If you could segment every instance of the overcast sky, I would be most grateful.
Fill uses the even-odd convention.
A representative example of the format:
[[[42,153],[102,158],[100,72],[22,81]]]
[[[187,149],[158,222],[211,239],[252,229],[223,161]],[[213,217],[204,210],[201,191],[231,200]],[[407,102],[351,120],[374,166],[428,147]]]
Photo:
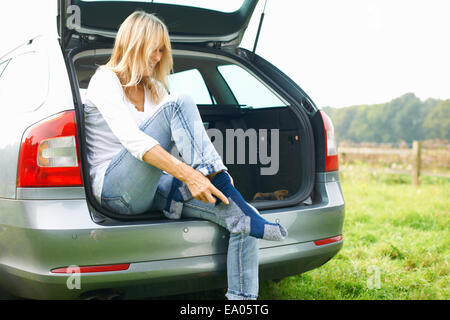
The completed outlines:
[[[358,104],[369,104],[386,102],[408,92],[412,92],[422,99],[430,97],[445,99],[450,98],[450,0],[268,0],[257,53],[270,61],[286,73],[306,91],[319,107],[326,106],[340,107]],[[43,6],[46,2],[28,0],[20,3],[22,11],[10,10],[2,4],[0,37],[2,41],[10,36],[8,25],[10,19],[17,20],[20,16],[24,28],[33,26],[33,21],[46,15],[46,24],[54,23],[53,10]],[[260,14],[264,5],[264,0],[260,0],[242,43],[243,47],[252,49]],[[45,14],[45,10],[53,12]]]
[[[283,0],[268,0],[263,27],[258,45],[257,52],[275,64],[297,82],[310,96],[318,106],[331,106],[338,107],[359,104],[368,104],[385,102],[408,92],[413,92],[422,99],[430,97],[446,99],[450,98],[450,0],[303,0],[299,1]],[[254,30],[248,29],[242,46],[252,48],[257,26],[257,19],[265,1],[261,1],[252,21]]]

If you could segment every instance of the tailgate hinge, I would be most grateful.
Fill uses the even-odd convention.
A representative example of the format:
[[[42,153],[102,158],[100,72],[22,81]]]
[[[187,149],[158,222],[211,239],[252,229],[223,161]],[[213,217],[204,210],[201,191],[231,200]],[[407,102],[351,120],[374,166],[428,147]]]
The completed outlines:
[[[81,48],[83,48],[87,47],[88,44],[91,39],[90,38],[88,35],[79,35],[80,38],[79,39]]]
[[[209,47],[216,48],[214,49],[219,49],[223,46],[222,42],[218,41],[214,41],[212,42],[208,42],[207,45]]]

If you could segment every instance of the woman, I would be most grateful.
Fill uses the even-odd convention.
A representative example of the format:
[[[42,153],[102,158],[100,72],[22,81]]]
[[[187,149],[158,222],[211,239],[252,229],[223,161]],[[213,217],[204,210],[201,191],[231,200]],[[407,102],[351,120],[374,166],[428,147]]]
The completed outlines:
[[[257,210],[246,202],[235,188],[224,164],[209,139],[195,103],[188,95],[169,95],[166,89],[167,77],[173,66],[170,40],[166,26],[156,17],[143,11],[136,11],[123,22],[118,31],[111,58],[107,64],[99,67],[91,79],[86,95],[86,131],[91,180],[95,196],[103,208],[122,214],[137,214],[152,210],[162,210],[168,218],[198,217],[212,221],[228,229],[230,233],[227,261],[228,291],[226,295],[227,299],[256,299],[258,292],[258,248],[257,237],[272,240],[283,240],[287,234],[286,230],[278,224],[270,223],[260,216]],[[168,152],[175,144],[184,161],[179,160]]]

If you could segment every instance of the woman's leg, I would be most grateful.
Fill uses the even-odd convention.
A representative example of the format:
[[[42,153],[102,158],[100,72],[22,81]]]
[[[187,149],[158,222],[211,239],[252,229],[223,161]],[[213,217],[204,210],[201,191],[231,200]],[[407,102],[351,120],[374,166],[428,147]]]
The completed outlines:
[[[249,300],[256,299],[258,295],[259,276],[258,271],[259,266],[258,253],[258,239],[242,233],[230,233],[227,256],[227,268],[228,290],[225,296],[230,300],[248,299]],[[223,218],[224,214],[218,214],[218,207],[213,204],[203,202],[195,199],[191,199],[183,204],[182,213],[182,217],[188,217],[205,219],[227,228],[227,224]],[[158,210],[162,210],[167,202],[167,198],[174,178],[168,174],[163,174],[161,178],[155,198],[153,209]],[[227,207],[225,204],[221,204],[217,206]]]
[[[185,162],[206,176],[219,172],[210,182],[229,199],[230,204],[226,206],[222,203],[218,203],[215,212],[223,220],[227,223],[227,229],[234,234],[243,232],[254,237],[278,241],[287,237],[287,230],[278,223],[270,223],[261,216],[258,211],[248,204],[239,192],[231,183],[230,177],[223,170],[227,170],[208,136],[205,129],[197,107],[193,100],[188,95],[173,96],[170,101],[160,106],[155,115],[143,122],[139,129],[159,141],[163,149],[170,150],[174,142]],[[161,170],[135,158],[127,150],[122,150],[111,162],[106,171],[102,191],[102,205],[116,212],[126,214],[136,214],[145,212],[151,207],[161,173]],[[180,181],[174,178],[174,183],[163,211],[168,218],[179,218],[181,214],[183,203],[192,198],[189,189]]]
[[[185,162],[206,175],[210,175],[216,172],[227,169],[214,148],[206,133],[195,103],[187,96],[179,96],[160,107],[156,113],[141,125],[140,129],[156,139],[165,150],[171,150],[174,142]],[[160,186],[166,186],[170,188],[173,177],[167,174],[161,175],[162,171],[137,159],[124,149],[112,160],[106,172],[102,194],[102,204],[113,209],[126,214],[135,214],[144,212],[155,206],[160,210],[167,204],[167,198],[159,197],[160,193],[155,190]],[[226,296],[230,299],[256,299],[258,291],[258,239],[239,233],[231,233],[230,238],[227,261],[229,290]],[[217,208],[225,205],[206,204],[195,199],[191,199],[183,205],[183,215],[211,220],[225,227],[226,223],[217,214]],[[221,213],[228,211],[222,207]]]
[[[169,100],[160,106],[156,113],[141,124],[140,129],[157,140],[163,148],[169,152],[175,144],[185,163],[206,175],[227,169],[224,165],[207,134],[195,102],[187,95],[171,95]],[[154,197],[162,171],[157,168],[135,158],[124,148],[113,158],[106,171],[102,191],[102,205],[118,213],[127,214],[138,214],[149,210],[153,202]]]

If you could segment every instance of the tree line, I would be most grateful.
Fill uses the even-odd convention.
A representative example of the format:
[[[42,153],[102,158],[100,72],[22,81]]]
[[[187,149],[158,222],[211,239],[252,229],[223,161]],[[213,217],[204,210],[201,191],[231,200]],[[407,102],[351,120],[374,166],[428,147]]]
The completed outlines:
[[[371,105],[359,105],[342,108],[325,107],[321,109],[329,115],[333,122],[338,143],[341,141],[364,142],[389,143],[397,144],[403,141],[409,144],[416,140],[427,140],[431,139],[450,140],[450,99],[445,100],[433,99],[432,98],[422,101],[411,92],[386,103]]]

